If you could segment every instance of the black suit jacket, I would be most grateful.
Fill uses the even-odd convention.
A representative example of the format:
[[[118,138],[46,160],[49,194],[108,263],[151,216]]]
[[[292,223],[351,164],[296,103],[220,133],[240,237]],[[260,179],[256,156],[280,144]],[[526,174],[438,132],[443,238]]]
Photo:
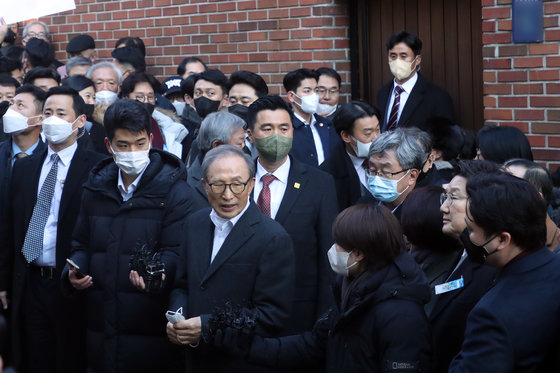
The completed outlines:
[[[223,309],[226,302],[230,302],[232,306],[246,308],[256,312],[256,334],[267,336],[277,336],[283,328],[290,313],[294,288],[294,258],[290,237],[280,225],[260,212],[256,205],[251,203],[225,240],[214,260],[210,263],[214,234],[214,225],[209,217],[210,209],[203,209],[191,215],[185,225],[186,235],[178,267],[175,288],[170,295],[170,309],[175,310],[182,306],[187,318],[201,315],[203,335],[208,332],[208,319],[217,307]],[[199,346],[191,351],[193,371],[214,372],[251,371],[243,359],[230,357],[224,352],[217,351],[212,345],[201,339]]]
[[[293,142],[290,154],[301,162],[313,166],[318,167],[318,162],[317,153],[313,136],[310,126],[307,126],[292,113],[292,121],[294,129]],[[327,159],[331,151],[341,140],[334,130],[334,128],[331,121],[316,114],[313,114],[316,120],[316,127],[320,137],[323,149],[325,159]]]
[[[453,103],[448,93],[426,79],[418,72],[418,79],[411,92],[407,100],[398,122],[398,127],[409,127],[414,126],[423,128],[426,121],[431,118],[436,117],[446,118],[454,123],[454,114]],[[389,105],[393,87],[393,80],[381,88],[377,96],[377,107],[383,112],[382,133],[387,129],[387,113],[391,111]]]
[[[338,210],[341,211],[350,206],[354,205],[361,198],[361,183],[352,161],[346,150],[344,143],[340,142],[333,150],[331,154],[319,168],[333,176],[335,184],[338,203]]]
[[[338,212],[334,183],[331,176],[320,170],[297,161],[294,157],[290,157],[291,162],[287,185],[281,204],[275,218],[290,235],[293,243],[296,267],[295,280],[295,295],[292,313],[283,334],[293,334],[311,330],[317,318],[332,306],[333,302],[330,286],[334,278],[334,274],[330,267],[327,256],[327,251],[333,245],[332,232],[332,224]]]
[[[21,251],[27,230],[37,198],[39,180],[42,166],[47,154],[47,148],[40,153],[36,153],[32,156],[20,159],[14,165],[13,171],[8,193],[8,202],[3,215],[1,231],[2,247],[4,251],[0,257],[0,290],[6,290],[11,298],[12,324],[12,342],[15,364],[21,364],[21,349],[24,342],[21,338],[21,313],[22,297],[29,267]],[[70,255],[72,233],[79,211],[82,191],[82,187],[94,165],[105,157],[97,153],[84,150],[78,146],[70,165],[61,198],[58,220],[56,252],[56,274],[60,275],[66,260]],[[83,365],[84,357],[78,347],[83,347],[84,335],[80,335],[80,326],[85,324],[82,318],[81,303],[76,299],[70,300],[63,298],[61,292],[57,296],[59,305],[57,335],[57,367],[62,371],[72,371],[72,369]]]
[[[448,281],[452,281],[463,277],[464,287],[442,294],[434,295],[437,299],[429,318],[432,329],[433,346],[435,358],[434,365],[434,373],[447,372],[451,361],[461,348],[463,342],[468,314],[480,299],[492,285],[496,275],[496,269],[487,265],[474,262],[467,257],[451,275]]]
[[[187,171],[187,183],[192,187],[194,191],[193,196],[193,211],[197,211],[203,208],[210,207],[208,201],[208,197],[202,183],[202,178],[203,178],[201,166],[201,157],[200,155],[195,158],[190,166]]]

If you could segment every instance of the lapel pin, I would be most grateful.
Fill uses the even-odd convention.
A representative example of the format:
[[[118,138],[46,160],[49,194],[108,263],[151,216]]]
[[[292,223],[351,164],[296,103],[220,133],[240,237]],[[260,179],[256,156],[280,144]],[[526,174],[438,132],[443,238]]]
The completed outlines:
[[[300,183],[295,182],[294,184],[294,188],[299,189],[300,187]]]
[[[319,126],[322,127],[323,125],[323,123],[319,123]]]

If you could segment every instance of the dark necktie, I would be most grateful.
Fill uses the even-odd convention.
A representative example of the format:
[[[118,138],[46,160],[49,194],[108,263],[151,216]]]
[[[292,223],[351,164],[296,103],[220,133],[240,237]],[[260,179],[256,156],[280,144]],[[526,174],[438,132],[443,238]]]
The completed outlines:
[[[262,212],[266,215],[271,217],[271,194],[269,186],[271,182],[277,178],[271,174],[266,174],[261,177],[263,183],[263,187],[261,191],[257,200],[257,205]]]
[[[362,163],[362,166],[366,171],[369,167],[369,160],[367,157]]]
[[[387,130],[393,130],[397,127],[398,117],[400,102],[400,94],[404,91],[402,87],[397,85],[395,88],[395,96],[392,108],[390,114],[388,122]]]
[[[44,231],[50,212],[51,205],[54,193],[57,177],[58,163],[59,157],[57,153],[51,155],[52,166],[40,190],[32,215],[22,248],[22,252],[27,262],[30,263],[36,259],[41,255],[43,248],[43,241]]]

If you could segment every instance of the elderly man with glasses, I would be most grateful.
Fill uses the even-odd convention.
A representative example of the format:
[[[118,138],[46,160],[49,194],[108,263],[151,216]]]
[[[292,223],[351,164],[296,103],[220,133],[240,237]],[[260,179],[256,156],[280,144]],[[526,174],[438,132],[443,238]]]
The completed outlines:
[[[254,320],[256,334],[266,336],[278,336],[291,310],[291,304],[294,291],[294,257],[290,237],[280,224],[261,213],[256,205],[249,202],[255,181],[255,162],[238,147],[223,144],[207,152],[202,165],[203,182],[211,208],[201,210],[192,215],[185,224],[185,238],[174,289],[171,295],[170,309],[174,311],[181,307],[185,312],[185,320],[167,324],[167,333],[170,341],[187,346],[188,363],[194,372],[260,371],[240,357],[234,357],[213,347],[213,326],[217,318],[214,314],[221,309],[226,316],[226,302]]]

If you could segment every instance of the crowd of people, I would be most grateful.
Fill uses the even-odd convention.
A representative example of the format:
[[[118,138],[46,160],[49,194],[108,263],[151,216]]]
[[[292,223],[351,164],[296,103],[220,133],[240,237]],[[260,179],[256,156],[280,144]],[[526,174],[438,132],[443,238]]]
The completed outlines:
[[[0,355],[11,372],[477,372],[560,372],[560,256],[560,235],[553,203],[554,186],[550,171],[534,161],[527,137],[517,128],[485,126],[476,135],[456,124],[451,96],[420,74],[422,40],[408,31],[395,32],[387,42],[387,61],[394,77],[377,95],[377,108],[363,101],[339,102],[342,79],[332,67],[289,71],[283,78],[284,96],[269,95],[266,80],[252,71],[237,71],[227,77],[195,56],[183,59],[175,75],[160,82],[146,71],[146,50],[140,38],[126,37],[116,41],[111,61],[97,61],[93,37],[79,34],[68,43],[66,65],[55,60],[47,24],[34,20],[23,29],[23,46],[17,46],[6,24],[0,25],[0,115],[1,119],[0,166]]]

